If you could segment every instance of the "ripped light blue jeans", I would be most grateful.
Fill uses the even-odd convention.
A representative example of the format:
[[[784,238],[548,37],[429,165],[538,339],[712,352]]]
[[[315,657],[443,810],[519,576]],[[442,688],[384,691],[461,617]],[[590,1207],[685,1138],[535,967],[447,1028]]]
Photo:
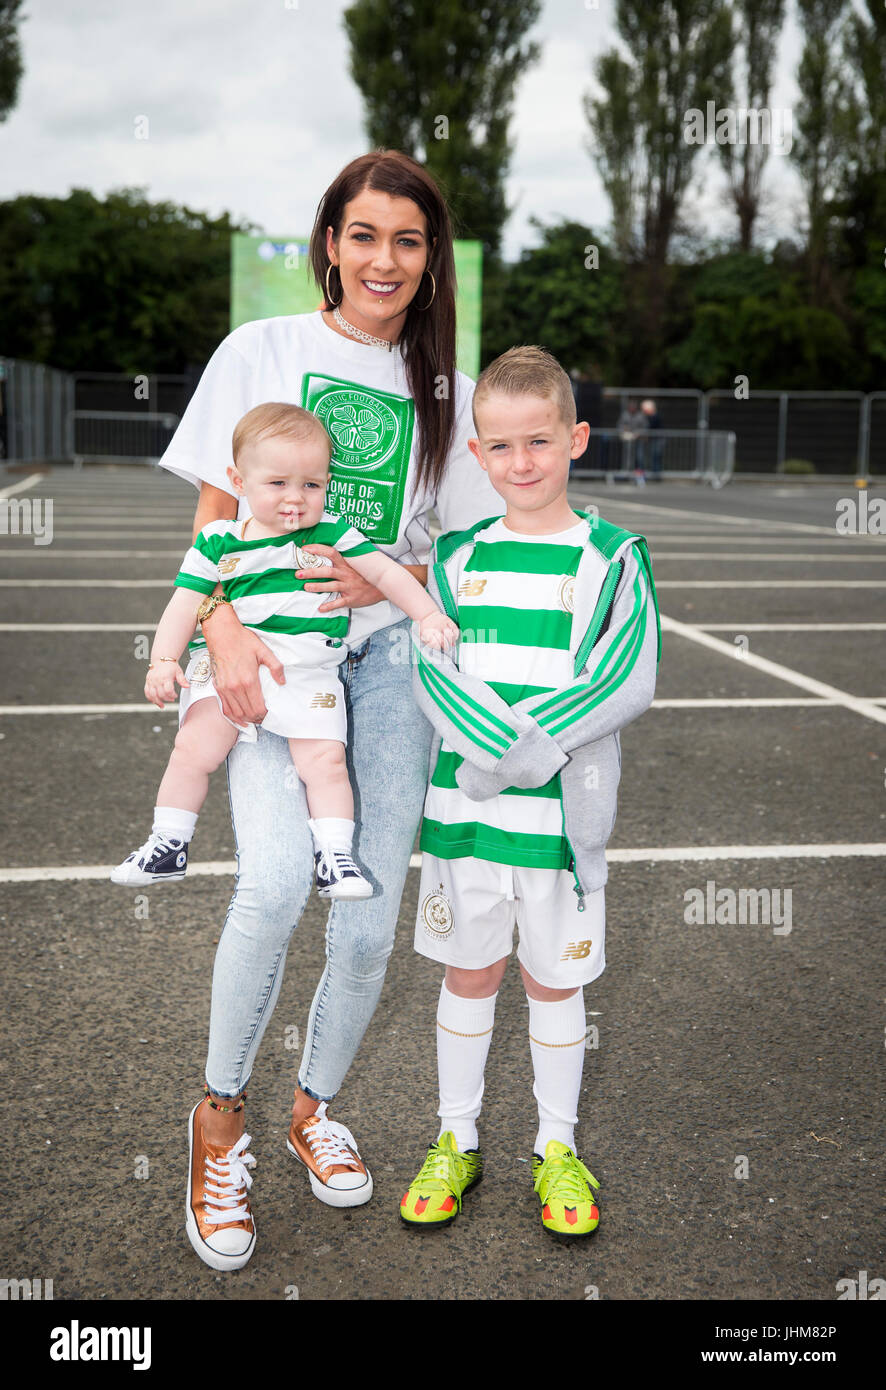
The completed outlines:
[[[372,899],[334,901],[326,927],[326,964],[311,1005],[298,1085],[318,1101],[334,1098],[355,1056],[377,1005],[393,943],[400,901],[425,794],[432,729],[412,699],[409,619],[375,633],[353,652],[339,670],[347,695],[349,737],[347,759],[355,800],[354,857],[374,887]],[[259,729],[257,743],[237,743],[228,758],[228,780],[238,865],[236,888],[219,942],[214,965],[206,1078],[212,1091],[223,1097],[235,1096],[247,1085],[258,1048],[280,992],[288,945],[313,887],[314,861],[304,789],[293,767],[286,739]]]

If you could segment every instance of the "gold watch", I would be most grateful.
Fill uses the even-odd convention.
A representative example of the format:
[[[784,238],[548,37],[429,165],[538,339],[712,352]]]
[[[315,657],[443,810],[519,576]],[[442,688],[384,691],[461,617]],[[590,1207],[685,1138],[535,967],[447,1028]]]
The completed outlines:
[[[230,600],[223,595],[210,595],[202,601],[197,611],[196,617],[198,622],[202,625],[214,612],[217,607],[222,604],[229,604]]]

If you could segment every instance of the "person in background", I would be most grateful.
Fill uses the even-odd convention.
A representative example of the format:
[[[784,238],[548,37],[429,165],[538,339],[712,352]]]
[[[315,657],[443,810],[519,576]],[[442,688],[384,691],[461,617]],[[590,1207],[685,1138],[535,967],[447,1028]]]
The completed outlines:
[[[662,482],[662,460],[664,443],[660,436],[651,438],[648,445],[651,479],[657,482]],[[645,399],[640,406],[646,421],[646,427],[648,431],[662,430],[662,422],[655,401],[651,399]],[[645,440],[641,442],[643,468],[646,464],[647,446]]]
[[[619,417],[617,427],[623,446],[623,466],[625,471],[633,472],[638,486],[645,486],[645,475],[643,463],[643,449],[642,440],[637,437],[644,435],[647,428],[647,418],[640,409],[635,398],[629,398]]]

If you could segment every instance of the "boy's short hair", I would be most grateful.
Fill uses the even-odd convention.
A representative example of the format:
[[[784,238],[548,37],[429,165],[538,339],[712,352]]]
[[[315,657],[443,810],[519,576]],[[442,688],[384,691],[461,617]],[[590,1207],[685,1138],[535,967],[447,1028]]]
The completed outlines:
[[[509,349],[486,367],[476,382],[472,403],[474,426],[478,429],[476,407],[495,391],[510,395],[533,395],[553,400],[562,421],[569,428],[575,425],[577,418],[575,402],[570,378],[552,354],[542,347],[534,345],[520,345]]]
[[[252,408],[239,420],[234,430],[232,440],[232,451],[235,464],[244,448],[270,437],[285,437],[305,442],[313,436],[323,439],[328,447],[330,460],[333,452],[333,443],[323,424],[309,411],[293,404],[277,402],[267,402]]]

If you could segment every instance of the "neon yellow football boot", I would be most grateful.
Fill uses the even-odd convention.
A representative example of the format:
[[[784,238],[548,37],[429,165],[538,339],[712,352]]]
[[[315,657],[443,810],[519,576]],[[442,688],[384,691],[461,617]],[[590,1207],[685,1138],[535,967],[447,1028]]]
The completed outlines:
[[[452,1131],[446,1131],[430,1147],[425,1161],[417,1176],[402,1197],[399,1210],[401,1218],[413,1229],[439,1227],[453,1220],[461,1209],[463,1193],[482,1178],[482,1156],[479,1150],[459,1152]]]
[[[552,1235],[570,1238],[592,1234],[599,1222],[599,1212],[595,1199],[595,1191],[601,1185],[570,1148],[556,1139],[547,1143],[544,1160],[538,1154],[532,1156],[532,1171],[535,1191],[541,1200],[543,1227]]]

